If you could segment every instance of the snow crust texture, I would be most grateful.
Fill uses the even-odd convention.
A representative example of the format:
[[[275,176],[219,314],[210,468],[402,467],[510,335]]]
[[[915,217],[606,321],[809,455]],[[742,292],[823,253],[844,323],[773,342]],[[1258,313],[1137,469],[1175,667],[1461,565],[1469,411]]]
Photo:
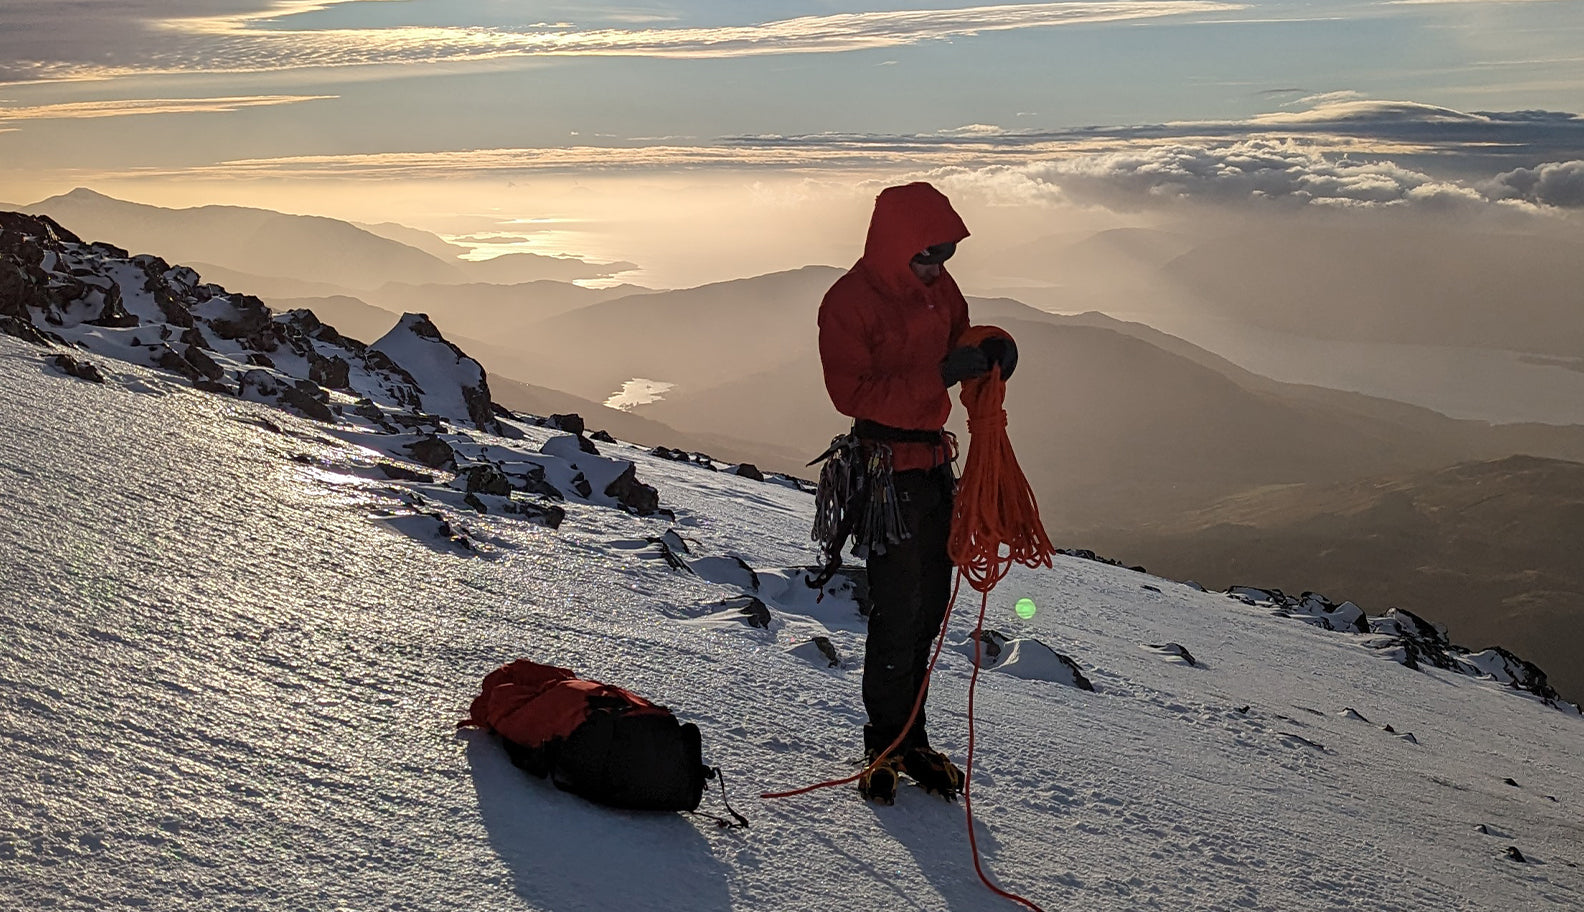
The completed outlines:
[[[154,340],[119,335],[174,324],[132,292],[118,292],[138,326],[106,327],[101,274],[119,257],[58,241],[40,258],[75,256],[88,299],[72,290],[32,343],[0,335],[0,494],[5,504],[0,631],[0,909],[793,910],[1006,910],[974,875],[962,807],[906,787],[894,807],[869,806],[846,788],[766,802],[755,794],[850,774],[861,746],[862,574],[838,577],[821,593],[807,587],[812,498],[794,479],[752,477],[614,441],[595,443],[554,425],[429,397],[435,374],[469,385],[464,363],[433,348],[427,368],[357,359],[358,348],[303,329],[312,352],[347,351],[349,393],[295,373],[315,363],[291,344],[271,369],[204,328],[254,312],[214,290],[196,318],[226,394],[207,393],[183,372],[149,366]],[[972,784],[978,843],[993,878],[1051,910],[1556,910],[1584,908],[1584,719],[1514,685],[1528,672],[1506,656],[1442,650],[1467,668],[1382,660],[1381,640],[1429,637],[1403,617],[1324,629],[1256,592],[1215,593],[1072,555],[1044,572],[1017,568],[986,602]],[[608,811],[520,773],[487,735],[456,730],[485,673],[519,656],[564,666],[644,694],[697,725],[749,830],[723,831],[701,818]],[[931,739],[963,762],[977,600],[960,599],[930,691]],[[287,388],[309,379],[332,415],[317,421],[279,395],[235,396],[246,367]],[[60,365],[54,339],[87,345],[102,383]],[[1012,608],[1022,596],[1042,607],[1025,621]],[[195,343],[159,340],[184,361]]]

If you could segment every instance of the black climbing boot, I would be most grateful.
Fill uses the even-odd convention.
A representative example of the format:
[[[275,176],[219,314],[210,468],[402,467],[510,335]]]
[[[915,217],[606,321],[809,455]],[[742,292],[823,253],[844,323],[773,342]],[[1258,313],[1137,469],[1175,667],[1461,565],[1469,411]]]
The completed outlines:
[[[858,780],[859,793],[867,800],[886,805],[894,805],[902,764],[895,754],[888,755],[877,764],[873,763],[878,751],[870,751],[865,758],[865,771]]]
[[[905,772],[922,788],[931,793],[936,794],[948,800],[954,800],[962,791],[963,775],[960,769],[943,754],[927,746],[917,746],[909,749],[904,756],[902,765]]]

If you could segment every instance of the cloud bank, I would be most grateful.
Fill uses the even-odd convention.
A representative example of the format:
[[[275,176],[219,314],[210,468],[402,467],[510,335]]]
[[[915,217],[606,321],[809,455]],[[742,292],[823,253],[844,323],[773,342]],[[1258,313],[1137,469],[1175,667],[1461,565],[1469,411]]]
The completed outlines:
[[[250,177],[433,180],[463,177],[506,177],[537,172],[723,168],[926,175],[1006,201],[1069,202],[1125,210],[1157,207],[1186,201],[1295,207],[1411,207],[1443,210],[1469,206],[1562,209],[1584,208],[1584,118],[1563,112],[1463,112],[1411,102],[1328,100],[1307,111],[1260,116],[1246,121],[1107,127],[1055,132],[1012,132],[981,123],[925,136],[835,135],[734,137],[713,145],[582,146],[278,157],[232,161],[179,174],[234,179]]]

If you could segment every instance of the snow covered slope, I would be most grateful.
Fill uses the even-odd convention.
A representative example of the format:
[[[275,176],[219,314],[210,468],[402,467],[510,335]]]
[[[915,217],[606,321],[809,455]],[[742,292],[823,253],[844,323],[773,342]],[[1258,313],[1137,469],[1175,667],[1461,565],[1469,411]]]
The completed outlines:
[[[961,807],[906,789],[894,808],[868,806],[847,788],[766,803],[754,793],[846,774],[858,750],[861,617],[840,593],[816,604],[799,581],[812,505],[807,493],[603,443],[606,455],[632,461],[676,520],[567,499],[560,529],[462,505],[441,482],[392,480],[370,470],[390,458],[270,406],[200,392],[155,369],[106,361],[103,385],[66,377],[48,364],[49,351],[0,337],[4,601],[0,616],[0,909],[1009,909],[974,877]],[[989,623],[1019,642],[1020,661],[981,676],[974,788],[980,846],[993,877],[1048,909],[1577,909],[1584,902],[1583,721],[1493,681],[1404,667],[1360,646],[1366,635],[1327,632],[1228,596],[1065,555],[1048,572],[1015,571],[991,599]],[[602,810],[518,772],[487,736],[454,730],[484,673],[519,655],[561,664],[649,695],[698,725],[751,829],[720,832],[703,819]],[[972,608],[962,599],[931,695],[936,741],[962,757]],[[521,424],[517,441],[475,434],[476,442],[532,456],[561,432]],[[1095,691],[1065,687],[1032,638],[1074,659]],[[769,627],[753,627],[739,610],[753,596],[768,607]],[[835,668],[808,644],[826,635],[842,659]],[[421,496],[435,524],[401,523]],[[1024,595],[1040,607],[1027,622],[1010,609]],[[438,536],[440,520],[472,546]]]
[[[0,282],[0,330],[81,345],[73,352],[0,335],[0,575],[0,909],[695,910],[1010,909],[975,878],[961,807],[906,789],[895,807],[867,806],[850,787],[768,802],[756,794],[848,774],[859,751],[862,620],[851,581],[839,579],[821,601],[804,583],[812,498],[795,480],[719,471],[700,458],[584,438],[570,420],[547,424],[490,410],[482,376],[417,318],[375,348],[345,339],[304,312],[278,316],[161,262],[59,238],[23,243]],[[989,601],[996,653],[979,681],[973,787],[978,843],[992,877],[1047,909],[1542,910],[1584,906],[1583,720],[1511,656],[1455,651],[1406,616],[1369,620],[1350,605],[1250,589],[1224,595],[1065,554],[1050,571],[1016,570]],[[696,723],[751,829],[723,832],[702,818],[617,812],[590,805],[517,771],[489,736],[455,729],[487,671],[523,656],[636,689]],[[962,759],[975,601],[962,597],[931,691],[932,740]],[[1023,596],[1040,607],[1025,621],[1011,607]]]

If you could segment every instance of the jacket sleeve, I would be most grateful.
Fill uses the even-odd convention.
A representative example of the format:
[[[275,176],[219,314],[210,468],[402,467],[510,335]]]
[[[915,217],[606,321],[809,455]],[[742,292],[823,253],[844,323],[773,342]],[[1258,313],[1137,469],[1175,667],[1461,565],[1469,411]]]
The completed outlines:
[[[819,348],[827,392],[838,411],[851,417],[868,419],[899,428],[933,429],[939,426],[936,403],[945,390],[937,361],[924,359],[882,370],[877,350],[880,343],[861,316],[861,307],[838,287],[827,294],[819,312]]]

